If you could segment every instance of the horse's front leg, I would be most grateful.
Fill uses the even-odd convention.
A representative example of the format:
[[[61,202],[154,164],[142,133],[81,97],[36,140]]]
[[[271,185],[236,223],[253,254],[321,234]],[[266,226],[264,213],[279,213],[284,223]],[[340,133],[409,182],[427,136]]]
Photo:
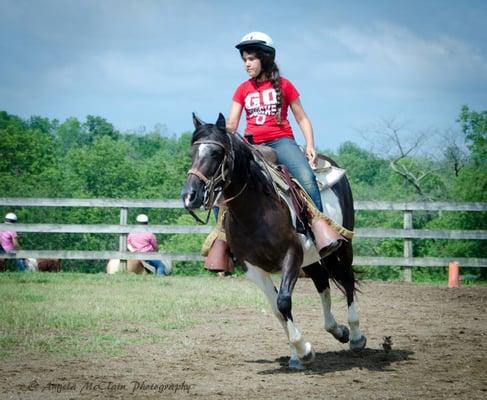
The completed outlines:
[[[295,364],[299,367],[300,363],[305,364],[311,363],[314,360],[315,354],[311,345],[309,342],[305,342],[295,323],[294,323],[291,311],[292,307],[292,293],[299,275],[300,267],[302,260],[302,253],[299,255],[297,248],[291,247],[286,253],[281,267],[282,276],[280,288],[277,299],[277,306],[286,321],[288,333],[288,337],[291,347],[296,354],[297,360],[291,357],[290,364]]]
[[[252,264],[246,263],[246,269],[247,267],[246,275],[247,279],[248,279],[257,285],[263,292],[267,298],[273,312],[276,317],[281,324],[284,330],[287,338],[289,336],[288,328],[286,321],[284,317],[277,307],[277,299],[278,297],[277,290],[269,274],[265,271],[260,268],[253,266]]]
[[[273,312],[276,317],[281,324],[283,328],[287,338],[289,338],[289,332],[287,322],[283,315],[279,310],[277,306],[277,301],[278,295],[277,290],[269,274],[261,269],[250,264],[246,263],[247,270],[246,273],[246,277],[257,285],[264,293],[267,298]],[[291,357],[288,365],[292,368],[302,368],[301,364],[299,361],[295,346],[290,345]]]

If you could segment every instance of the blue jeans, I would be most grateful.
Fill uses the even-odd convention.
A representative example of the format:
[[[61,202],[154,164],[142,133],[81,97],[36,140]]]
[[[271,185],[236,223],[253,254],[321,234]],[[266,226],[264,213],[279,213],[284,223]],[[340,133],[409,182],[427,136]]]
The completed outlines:
[[[161,260],[143,260],[152,266],[156,268],[155,274],[158,275],[168,275],[166,272],[166,268],[164,264]]]
[[[26,271],[26,267],[25,264],[24,259],[20,259],[18,258],[14,260],[16,261],[15,262],[19,271],[21,272],[25,272]],[[4,249],[0,245],[0,253],[6,253]]]
[[[26,270],[25,262],[24,259],[15,259],[16,263],[17,266],[20,272],[25,272]]]
[[[323,211],[320,192],[316,180],[314,173],[309,164],[305,154],[301,150],[294,139],[290,138],[280,138],[268,142],[262,143],[274,149],[277,154],[277,163],[285,165],[291,174],[303,187],[309,195],[319,210]]]

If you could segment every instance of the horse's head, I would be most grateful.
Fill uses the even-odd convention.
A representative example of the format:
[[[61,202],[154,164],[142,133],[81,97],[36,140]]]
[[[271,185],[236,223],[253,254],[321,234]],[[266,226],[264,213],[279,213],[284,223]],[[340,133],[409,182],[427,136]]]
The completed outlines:
[[[226,131],[226,125],[224,116],[220,113],[218,118],[215,124],[209,124],[202,122],[193,112],[193,121],[195,128],[192,139],[191,146],[191,154],[192,164],[191,168],[188,172],[187,180],[182,190],[181,194],[185,208],[191,210],[197,209],[203,206],[208,209],[212,207],[218,195],[228,183],[228,171],[233,159],[231,147],[231,141]]]

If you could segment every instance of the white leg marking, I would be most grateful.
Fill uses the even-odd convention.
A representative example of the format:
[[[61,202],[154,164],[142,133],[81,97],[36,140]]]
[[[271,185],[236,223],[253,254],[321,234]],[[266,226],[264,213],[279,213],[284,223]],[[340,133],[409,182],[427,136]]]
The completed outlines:
[[[341,335],[339,328],[338,330],[338,325],[331,311],[331,301],[330,288],[326,288],[320,295],[322,302],[324,317],[324,327],[326,331],[331,333],[334,335]]]
[[[353,341],[359,340],[362,336],[363,335],[360,329],[359,328],[359,320],[357,312],[356,312],[354,303],[351,303],[350,307],[348,309],[348,321],[350,329],[350,340]]]
[[[312,350],[310,342],[305,342],[301,334],[294,323],[289,318],[287,322],[287,327],[289,334],[289,340],[291,345],[295,347],[297,355],[301,359],[308,355]]]
[[[277,291],[273,282],[269,274],[261,269],[250,264],[246,263],[247,269],[246,276],[249,280],[253,282],[263,291],[266,296],[274,314],[282,325],[287,337],[289,337],[286,321],[285,321],[283,316],[280,312],[277,307]]]
[[[285,321],[283,316],[277,307],[277,292],[273,282],[269,274],[261,269],[246,262],[247,270],[246,275],[249,280],[253,282],[263,291],[272,307],[274,313],[282,325],[291,347],[291,359],[295,361],[298,357],[302,359],[306,357],[311,361],[314,359],[314,355],[311,344],[309,342],[305,342],[296,326],[291,320]]]

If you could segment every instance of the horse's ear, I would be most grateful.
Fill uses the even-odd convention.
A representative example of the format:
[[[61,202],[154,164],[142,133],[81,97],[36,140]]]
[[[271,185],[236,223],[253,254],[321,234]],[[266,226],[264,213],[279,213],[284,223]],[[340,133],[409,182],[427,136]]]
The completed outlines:
[[[204,122],[196,116],[196,115],[193,111],[192,115],[194,127],[197,128],[202,125],[204,124]]]
[[[219,114],[218,118],[216,122],[216,126],[218,129],[223,131],[226,132],[226,123],[225,118],[222,113],[219,113]]]

